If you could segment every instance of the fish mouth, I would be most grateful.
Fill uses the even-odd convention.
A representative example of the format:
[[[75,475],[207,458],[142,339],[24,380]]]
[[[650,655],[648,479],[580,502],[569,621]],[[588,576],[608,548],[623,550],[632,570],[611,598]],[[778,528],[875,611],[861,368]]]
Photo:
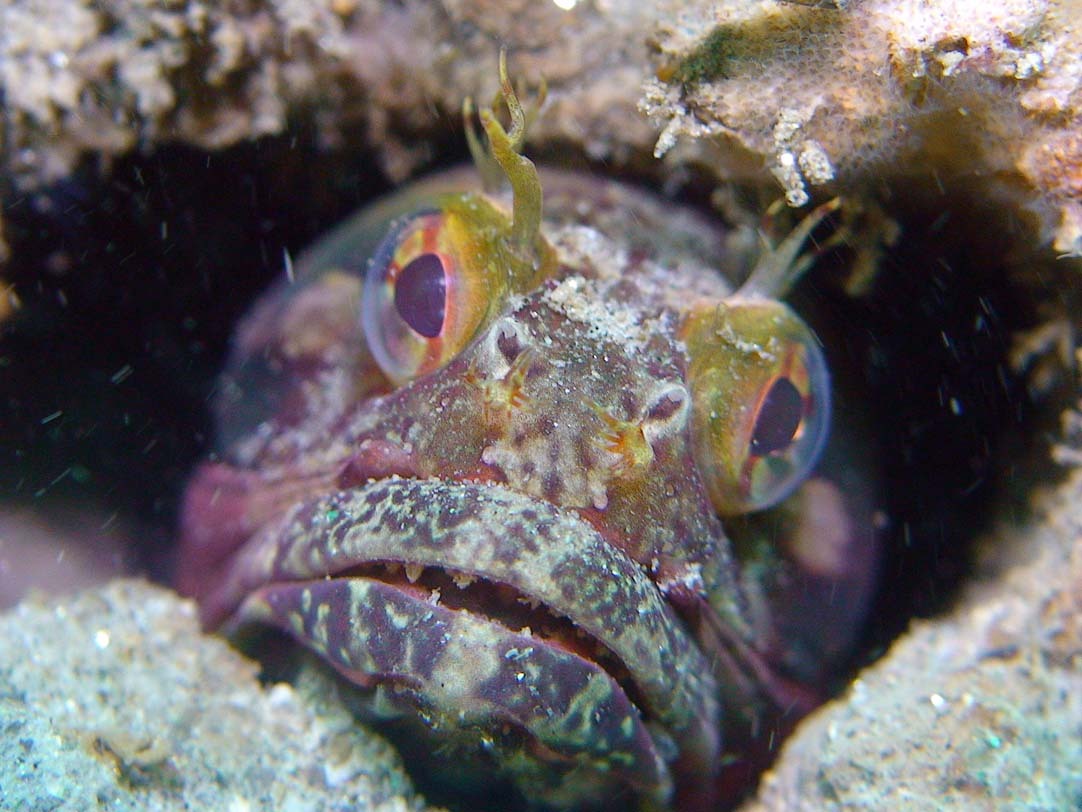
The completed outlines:
[[[536,640],[538,644],[551,647],[597,665],[620,687],[636,707],[644,710],[644,717],[649,718],[648,708],[634,679],[620,658],[600,639],[574,623],[570,618],[556,614],[552,608],[521,592],[513,586],[471,573],[446,567],[404,562],[378,562],[351,568],[333,577],[375,581],[408,596],[414,603],[442,607],[453,612],[465,613],[497,625],[519,636]]]
[[[580,770],[585,763],[605,762],[604,772],[641,792],[663,798],[672,790],[669,761],[676,752],[707,765],[718,753],[716,687],[706,660],[642,567],[604,540],[593,526],[573,512],[498,485],[392,477],[299,503],[250,539],[239,553],[222,588],[204,602],[204,617],[229,618],[227,629],[254,622],[276,625],[328,659],[348,680],[364,688],[380,686],[416,708],[437,727],[479,730],[518,728],[541,757]]]

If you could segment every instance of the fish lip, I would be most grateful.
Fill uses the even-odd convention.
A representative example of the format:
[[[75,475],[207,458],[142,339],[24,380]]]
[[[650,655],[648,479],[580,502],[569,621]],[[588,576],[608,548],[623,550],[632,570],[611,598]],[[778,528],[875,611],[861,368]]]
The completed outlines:
[[[216,622],[235,615],[247,596],[267,586],[314,579],[335,578],[355,568],[392,561],[434,567],[452,573],[465,573],[512,588],[543,605],[555,616],[566,617],[609,650],[627,669],[643,703],[642,712],[707,757],[719,749],[717,691],[709,664],[656,586],[637,563],[603,539],[596,529],[575,512],[492,483],[389,477],[293,504],[279,519],[258,531],[240,550],[223,583],[204,603],[204,618]]]
[[[627,693],[598,663],[470,613],[445,608],[379,580],[352,575],[338,578],[271,583],[248,595],[232,622],[238,630],[253,622],[276,626],[322,655],[346,680],[365,691],[381,686],[378,703],[384,714],[391,707],[416,711],[435,729],[459,729],[466,737],[476,736],[478,730],[518,729],[528,736],[535,754],[563,770],[580,771],[599,761],[612,761],[599,775],[617,789],[622,785],[665,805],[673,789],[672,774],[652,731]],[[584,697],[592,697],[590,717],[582,716]],[[592,735],[582,736],[583,725],[588,724]]]

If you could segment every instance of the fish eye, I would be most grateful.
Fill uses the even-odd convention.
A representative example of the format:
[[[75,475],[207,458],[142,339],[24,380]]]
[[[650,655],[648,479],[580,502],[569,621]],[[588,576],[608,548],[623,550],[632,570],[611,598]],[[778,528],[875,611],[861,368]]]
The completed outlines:
[[[783,303],[764,299],[729,302],[695,311],[686,318],[683,331],[689,354],[689,380],[692,393],[692,441],[694,455],[716,509],[724,516],[768,508],[789,495],[807,476],[819,458],[828,433],[830,416],[830,385],[827,365],[814,335],[804,322]]]
[[[477,332],[490,310],[489,293],[479,273],[463,258],[469,247],[459,216],[445,211],[425,209],[394,224],[373,255],[365,271],[361,319],[366,340],[379,366],[394,383],[400,384],[439,368],[461,351]]]

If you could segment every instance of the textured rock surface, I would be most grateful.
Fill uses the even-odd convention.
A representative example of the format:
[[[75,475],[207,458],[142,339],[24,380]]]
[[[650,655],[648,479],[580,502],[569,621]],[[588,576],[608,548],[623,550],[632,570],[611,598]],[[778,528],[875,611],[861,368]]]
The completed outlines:
[[[1054,230],[1057,251],[1082,252],[1082,141],[1079,136],[1082,113],[1082,31],[1071,25],[1082,9],[1077,0],[1014,0],[994,6],[962,0],[875,0],[846,4],[844,10],[730,0],[661,20],[655,42],[662,55],[657,80],[646,83],[646,108],[665,124],[656,152],[665,153],[684,135],[697,159],[714,164],[740,148],[765,161],[793,203],[801,203],[815,187],[858,189],[883,182],[935,183],[941,191],[961,186],[976,195],[1021,203],[1011,185],[1030,189],[1046,233]]]
[[[200,635],[193,605],[160,588],[136,581],[115,581],[109,586],[53,603],[24,603],[0,618],[0,810],[82,810],[99,807],[117,810],[376,810],[398,812],[421,809],[391,747],[359,727],[347,713],[324,699],[334,694],[317,690],[307,699],[285,684],[262,689],[255,680],[256,668],[221,641]]]
[[[882,660],[862,673],[845,695],[811,715],[785,745],[778,763],[765,778],[757,800],[744,807],[744,812],[837,809],[1076,810],[1082,805],[1082,570],[1082,468],[1075,468],[1060,486],[1036,499],[1033,519],[1021,525],[1004,525],[987,543],[982,572],[948,617],[915,623]]]
[[[428,137],[455,122],[464,95],[488,95],[495,87],[494,55],[500,43],[508,46],[517,75],[548,78],[551,106],[534,131],[534,141],[570,147],[597,160],[651,167],[649,153],[667,154],[666,173],[691,162],[711,176],[769,184],[772,173],[794,203],[816,190],[868,194],[898,181],[1004,201],[1062,253],[1082,252],[1082,30],[1070,24],[1082,13],[1079,0],[1011,0],[993,8],[974,0],[862,0],[837,8],[760,0],[560,3],[423,0],[391,4],[368,0],[267,0],[226,6],[197,0],[104,0],[23,0],[0,9],[0,97],[5,101],[3,170],[19,187],[63,177],[81,154],[111,156],[176,140],[211,149],[287,129],[292,122],[315,121],[328,145],[340,143],[343,130],[360,122],[391,176],[402,178],[427,156]]]

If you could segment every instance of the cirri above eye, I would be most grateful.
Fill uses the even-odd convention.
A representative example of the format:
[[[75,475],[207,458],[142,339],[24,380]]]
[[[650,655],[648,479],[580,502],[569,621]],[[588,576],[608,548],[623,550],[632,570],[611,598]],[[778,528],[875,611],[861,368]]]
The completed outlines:
[[[829,432],[830,388],[826,364],[811,330],[782,302],[764,299],[737,299],[693,310],[685,319],[683,331],[690,359],[689,377],[693,393],[692,433],[695,456],[717,511],[727,515],[757,510],[774,505],[794,490],[815,465]]]

